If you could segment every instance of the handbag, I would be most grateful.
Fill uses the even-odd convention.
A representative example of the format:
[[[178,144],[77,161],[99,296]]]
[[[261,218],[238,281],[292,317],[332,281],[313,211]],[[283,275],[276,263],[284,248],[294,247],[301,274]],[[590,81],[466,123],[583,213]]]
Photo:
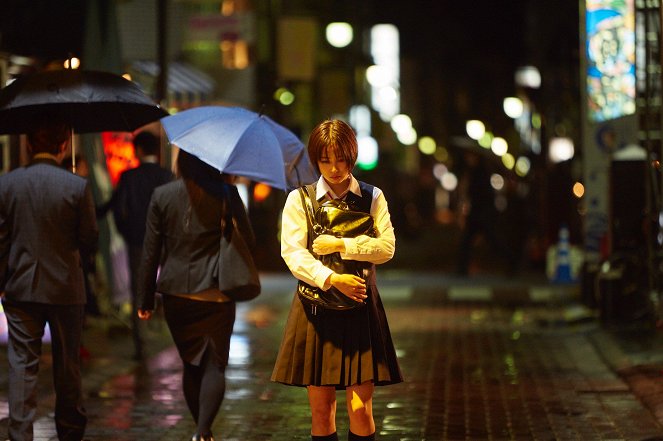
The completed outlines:
[[[339,252],[323,255],[317,255],[312,250],[312,244],[316,237],[323,234],[328,234],[338,237],[356,237],[360,235],[376,236],[373,218],[369,213],[351,210],[345,202],[340,200],[329,200],[319,205],[314,195],[315,190],[313,185],[298,188],[306,214],[308,230],[308,248],[312,255],[322,262],[325,266],[340,274],[353,274],[366,279],[372,265],[368,262],[342,259]],[[332,287],[326,291],[320,288],[308,284],[300,280],[297,291],[300,302],[311,307],[315,313],[318,308],[342,311],[362,307],[365,303],[352,300],[336,288]]]
[[[253,258],[252,253],[243,234],[242,229],[238,227],[238,218],[234,213],[240,210],[233,210],[232,206],[235,199],[242,203],[235,187],[228,185],[224,190],[226,194],[224,215],[221,220],[221,231],[220,246],[218,258],[218,287],[223,293],[234,301],[239,302],[251,300],[257,297],[261,291],[261,286],[258,271]],[[240,218],[247,234],[251,234],[250,225],[245,215]],[[228,187],[233,187],[229,192]]]

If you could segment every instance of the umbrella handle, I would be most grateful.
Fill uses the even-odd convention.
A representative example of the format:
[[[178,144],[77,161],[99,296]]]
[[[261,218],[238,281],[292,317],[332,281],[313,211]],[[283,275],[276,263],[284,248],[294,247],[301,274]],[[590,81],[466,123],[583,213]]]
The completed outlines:
[[[75,140],[73,127],[72,126],[71,133],[71,151],[72,171],[75,175],[76,173],[76,155]]]

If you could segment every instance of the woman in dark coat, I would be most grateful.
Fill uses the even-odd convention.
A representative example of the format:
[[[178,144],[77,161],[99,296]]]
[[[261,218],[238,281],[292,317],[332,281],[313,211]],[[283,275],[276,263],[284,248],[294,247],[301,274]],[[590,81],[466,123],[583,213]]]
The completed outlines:
[[[335,273],[314,257],[307,247],[307,224],[305,210],[299,193],[296,189],[288,195],[283,212],[281,240],[281,254],[293,275],[300,280],[325,290],[333,286],[349,298],[366,305],[349,311],[313,310],[294,296],[271,381],[307,388],[312,417],[311,440],[338,440],[335,421],[336,407],[336,390],[345,390],[347,407],[350,421],[348,440],[375,440],[375,426],[372,409],[372,397],[375,386],[399,383],[402,379],[384,310],[375,282],[374,270],[365,279],[354,275]],[[377,237],[362,235],[355,238],[339,238],[329,235],[321,235],[312,243],[313,253],[323,255],[339,252],[342,258],[378,264],[388,261],[394,254],[395,238],[385,197],[380,189],[357,180],[350,174],[357,159],[358,147],[356,137],[351,127],[340,120],[329,120],[321,123],[311,133],[308,145],[309,159],[322,175],[316,185],[316,199],[342,199],[359,207],[367,207],[375,222]]]
[[[225,389],[225,369],[228,362],[230,340],[235,318],[235,303],[218,289],[217,271],[222,216],[226,207],[231,206],[240,231],[248,243],[253,243],[253,237],[244,206],[234,185],[226,183],[223,175],[194,156],[180,150],[177,163],[180,179],[157,188],[153,194],[148,212],[141,273],[139,318],[149,319],[154,309],[156,292],[161,293],[166,321],[183,363],[183,393],[198,430],[192,440],[213,441],[211,426],[223,400]]]

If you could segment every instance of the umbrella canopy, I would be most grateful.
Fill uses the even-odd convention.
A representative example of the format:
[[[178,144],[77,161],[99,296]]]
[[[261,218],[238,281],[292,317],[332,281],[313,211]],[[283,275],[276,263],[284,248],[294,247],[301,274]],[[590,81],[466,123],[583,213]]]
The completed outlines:
[[[285,190],[316,181],[317,173],[310,163],[304,144],[289,130],[267,117],[240,107],[203,106],[186,110],[164,118],[161,121],[169,141],[222,172],[246,177]]]
[[[29,132],[35,114],[45,111],[57,112],[70,124],[76,133],[86,133],[106,131],[132,131],[169,114],[157,105],[134,83],[118,75],[106,72],[77,70],[56,70],[42,72],[19,78],[6,87],[0,90],[0,134],[17,134]]]

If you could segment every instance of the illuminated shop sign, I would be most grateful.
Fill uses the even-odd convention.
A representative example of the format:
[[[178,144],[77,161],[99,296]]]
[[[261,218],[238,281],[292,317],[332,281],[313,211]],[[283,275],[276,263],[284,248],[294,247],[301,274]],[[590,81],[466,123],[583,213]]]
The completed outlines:
[[[586,9],[587,88],[589,120],[597,122],[604,121],[635,113],[636,80],[635,73],[635,25],[633,0],[586,0]]]

